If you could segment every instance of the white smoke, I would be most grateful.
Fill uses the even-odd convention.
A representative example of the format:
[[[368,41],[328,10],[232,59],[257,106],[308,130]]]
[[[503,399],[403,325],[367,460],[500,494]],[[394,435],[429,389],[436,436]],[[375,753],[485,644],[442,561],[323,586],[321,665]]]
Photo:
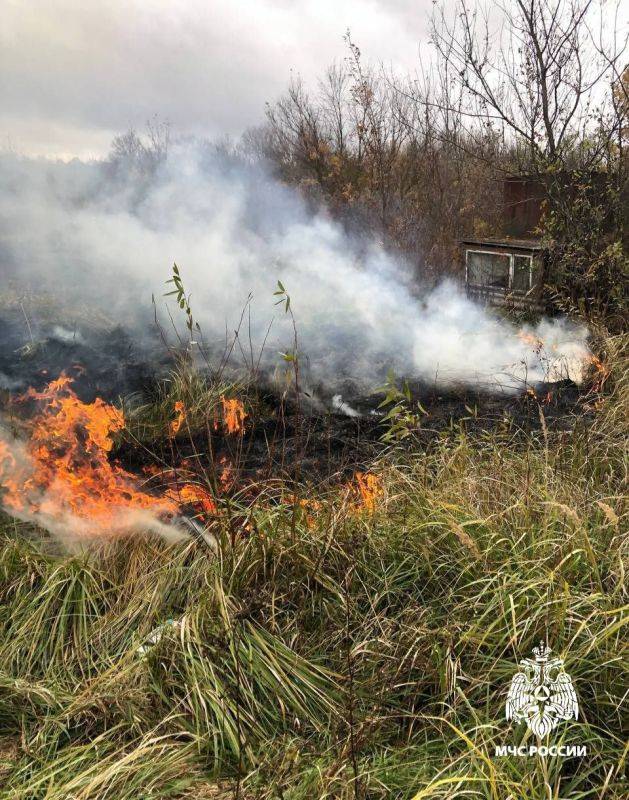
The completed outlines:
[[[360,412],[344,401],[341,394],[337,394],[332,397],[331,405],[333,409],[351,418],[358,418],[362,416]]]
[[[69,330],[60,325],[55,325],[52,330],[51,337],[62,342],[82,342],[83,338],[79,331],[73,330]]]
[[[292,299],[305,380],[333,388],[340,378],[349,378],[372,390],[388,370],[441,385],[460,383],[510,389],[529,383],[569,376],[575,379],[587,350],[587,331],[561,320],[544,321],[528,332],[545,343],[541,353],[511,325],[472,303],[453,282],[423,292],[409,266],[376,243],[352,238],[322,210],[313,212],[296,192],[276,182],[260,168],[247,166],[198,144],[177,146],[150,177],[117,171],[109,164],[76,162],[61,164],[4,157],[0,163],[0,267],[9,278],[48,286],[52,291],[99,304],[124,325],[141,329],[151,309],[151,294],[161,300],[173,261],[179,265],[194,314],[209,342],[218,343],[237,327],[249,294],[253,296],[241,336],[257,350],[262,345],[270,320],[274,320],[262,363],[269,367],[282,361],[278,353],[291,348],[292,325],[273,293],[279,279]]]

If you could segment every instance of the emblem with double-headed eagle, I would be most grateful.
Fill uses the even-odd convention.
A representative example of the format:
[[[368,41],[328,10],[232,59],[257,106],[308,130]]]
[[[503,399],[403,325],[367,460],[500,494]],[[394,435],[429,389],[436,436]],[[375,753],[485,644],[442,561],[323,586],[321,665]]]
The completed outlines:
[[[541,641],[538,647],[533,648],[534,661],[525,658],[520,664],[522,670],[515,674],[511,682],[506,704],[506,719],[519,721],[524,720],[531,731],[540,738],[545,736],[557,726],[560,720],[578,719],[578,700],[570,677],[563,669],[564,660],[557,658],[549,659],[551,650]]]

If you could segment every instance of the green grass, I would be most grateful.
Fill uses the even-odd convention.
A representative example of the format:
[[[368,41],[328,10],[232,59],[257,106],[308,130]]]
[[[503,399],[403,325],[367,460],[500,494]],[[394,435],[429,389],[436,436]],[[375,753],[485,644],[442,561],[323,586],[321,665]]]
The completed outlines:
[[[319,501],[307,511],[279,501],[277,485],[259,485],[255,502],[225,506],[214,527],[219,549],[215,557],[194,543],[173,546],[154,539],[127,539],[77,556],[57,555],[25,525],[6,518],[0,544],[0,797],[26,800],[236,797],[291,800],[372,798],[619,799],[626,796],[625,694],[628,687],[626,581],[626,438],[627,368],[618,351],[603,406],[589,423],[577,417],[572,432],[523,434],[508,427],[474,435],[453,428],[424,450],[408,442],[388,449],[372,467],[383,487],[374,513],[362,512],[342,488],[313,496],[304,484],[298,496]],[[517,665],[545,635],[573,679],[580,700],[581,718],[558,727],[555,741],[589,745],[584,759],[494,758],[494,745],[523,742],[525,731],[504,721],[505,692]],[[162,639],[143,654],[139,646],[164,622]],[[233,515],[248,523],[233,536]]]

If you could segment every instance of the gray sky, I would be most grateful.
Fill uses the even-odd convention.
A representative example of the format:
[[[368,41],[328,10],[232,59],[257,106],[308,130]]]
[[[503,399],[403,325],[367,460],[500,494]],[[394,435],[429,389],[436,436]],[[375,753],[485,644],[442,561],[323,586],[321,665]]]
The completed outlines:
[[[420,42],[426,43],[433,0],[0,0],[0,147],[9,147],[20,153],[85,157],[105,153],[113,136],[131,126],[140,128],[155,114],[170,121],[176,132],[238,135],[245,127],[262,121],[265,101],[274,101],[286,86],[292,72],[312,83],[332,61],[346,56],[343,32],[349,27],[366,60],[382,61],[406,72],[417,68]]]

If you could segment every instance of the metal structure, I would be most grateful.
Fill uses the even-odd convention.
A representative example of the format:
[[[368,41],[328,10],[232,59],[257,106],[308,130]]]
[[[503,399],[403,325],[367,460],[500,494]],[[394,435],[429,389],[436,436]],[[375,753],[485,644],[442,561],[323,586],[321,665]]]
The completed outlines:
[[[529,307],[541,310],[543,306],[541,295],[541,286],[544,267],[544,253],[539,240],[529,239],[470,239],[462,240],[465,257],[465,275],[467,295],[493,305],[509,305],[520,308]]]
[[[505,305],[521,308],[543,309],[542,286],[544,276],[545,256],[540,239],[533,236],[541,218],[545,193],[541,183],[531,178],[518,176],[505,179],[503,187],[503,226],[504,236],[484,238],[468,237],[460,242],[464,256],[466,289],[468,296],[491,305]]]

